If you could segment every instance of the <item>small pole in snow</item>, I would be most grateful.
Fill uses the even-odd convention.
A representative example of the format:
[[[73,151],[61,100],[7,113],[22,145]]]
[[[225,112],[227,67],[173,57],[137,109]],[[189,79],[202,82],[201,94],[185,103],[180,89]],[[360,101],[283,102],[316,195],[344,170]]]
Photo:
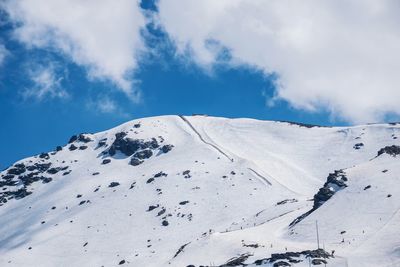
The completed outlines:
[[[317,248],[320,249],[319,240],[319,233],[318,226],[318,222],[316,219],[316,228],[317,242]]]

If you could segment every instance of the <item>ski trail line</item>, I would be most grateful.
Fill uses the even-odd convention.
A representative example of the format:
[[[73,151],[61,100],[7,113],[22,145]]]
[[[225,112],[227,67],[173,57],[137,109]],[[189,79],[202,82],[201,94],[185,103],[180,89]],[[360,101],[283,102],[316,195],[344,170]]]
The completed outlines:
[[[181,115],[179,117],[193,130],[202,142],[213,147],[215,149],[220,153],[222,154],[232,162],[234,161],[233,158],[231,158],[223,151],[217,146],[211,143],[206,141],[203,137],[197,130],[190,122],[188,119]],[[272,184],[267,178],[256,171],[252,168],[248,168],[255,176],[261,180],[261,182],[267,185],[272,186]],[[244,159],[246,162],[248,162],[248,160]]]
[[[251,168],[247,168],[252,172],[258,177],[268,184],[268,185],[272,186],[271,182],[266,178],[257,172],[253,169]]]
[[[180,118],[193,130],[202,142],[212,147],[216,150],[221,154],[223,155],[232,162],[235,161],[231,158],[224,152],[218,147],[215,145],[206,141],[202,136],[196,129],[183,115],[179,115]]]
[[[219,232],[219,233],[223,234],[228,233],[245,230],[248,229],[260,226],[272,221],[280,218],[286,215],[296,211],[300,209],[295,209],[283,213],[268,219],[264,221],[257,224],[251,225],[253,226],[244,227],[241,229],[238,228],[238,229],[227,230]]]
[[[384,224],[376,231],[369,237],[367,238],[363,241],[361,243],[355,250],[356,251],[360,248],[366,243],[371,240],[379,233],[390,223],[391,223],[396,216],[397,216],[400,211],[400,208],[397,208],[396,210]]]

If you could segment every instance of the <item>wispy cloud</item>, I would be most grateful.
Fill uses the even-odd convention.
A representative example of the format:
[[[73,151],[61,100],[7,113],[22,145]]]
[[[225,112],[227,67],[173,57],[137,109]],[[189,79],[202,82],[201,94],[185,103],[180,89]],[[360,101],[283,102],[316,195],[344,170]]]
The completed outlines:
[[[39,101],[57,98],[61,99],[65,99],[69,97],[69,95],[66,90],[62,86],[62,82],[64,78],[64,75],[60,75],[59,71],[57,69],[54,64],[50,63],[46,66],[40,65],[30,66],[30,69],[27,70],[28,77],[33,85],[21,91],[23,99],[30,99],[32,98]]]
[[[87,109],[97,113],[104,114],[109,114],[116,115],[122,117],[128,117],[127,113],[123,111],[116,101],[106,95],[101,95],[96,98],[91,99],[87,101],[86,106]]]
[[[3,64],[6,58],[9,54],[9,52],[4,45],[0,43],[0,67]]]
[[[77,64],[87,68],[89,79],[111,80],[119,89],[124,91],[132,100],[139,101],[139,95],[132,82],[132,73],[137,67],[137,61],[141,51],[144,47],[140,32],[145,23],[145,18],[140,9],[138,0],[87,0],[83,1],[79,0],[17,0],[5,0],[1,6],[9,15],[11,21],[16,22],[17,27],[14,32],[14,37],[28,47],[49,48],[60,52],[68,57]]]
[[[92,102],[92,106],[95,106],[96,110],[97,110],[102,113],[113,113],[117,111],[117,105],[114,101],[107,97],[103,97],[94,102]]]

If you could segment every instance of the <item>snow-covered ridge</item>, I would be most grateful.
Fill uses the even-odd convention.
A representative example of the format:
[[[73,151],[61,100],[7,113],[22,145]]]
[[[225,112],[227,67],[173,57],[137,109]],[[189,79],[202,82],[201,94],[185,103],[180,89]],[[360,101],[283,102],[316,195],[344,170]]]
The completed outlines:
[[[103,132],[73,136],[67,144],[52,151],[19,161],[0,173],[0,266],[197,266],[291,266],[308,266],[326,261],[329,266],[400,266],[400,213],[399,162],[400,146],[400,124],[378,124],[349,127],[316,127],[309,125],[247,119],[230,119],[200,116],[164,116],[135,120]],[[319,224],[320,246],[326,250],[316,248],[315,221]]]

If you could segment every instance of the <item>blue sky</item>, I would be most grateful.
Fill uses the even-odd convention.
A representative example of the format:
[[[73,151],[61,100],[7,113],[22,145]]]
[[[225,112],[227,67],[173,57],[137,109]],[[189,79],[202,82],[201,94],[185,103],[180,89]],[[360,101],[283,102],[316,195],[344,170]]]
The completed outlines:
[[[303,68],[297,68],[299,73],[303,73],[307,80],[300,80],[285,66],[276,70],[249,55],[239,53],[243,45],[225,41],[220,29],[212,30],[216,35],[210,39],[193,35],[189,29],[187,35],[182,29],[177,30],[173,23],[183,24],[176,17],[166,13],[161,16],[164,3],[160,2],[160,12],[152,1],[137,8],[144,17],[138,23],[143,27],[138,27],[139,37],[131,40],[133,45],[139,40],[141,52],[133,55],[133,59],[125,63],[123,59],[110,66],[102,55],[103,51],[86,57],[72,49],[91,53],[85,39],[75,38],[74,27],[68,27],[57,19],[39,20],[28,12],[34,8],[22,0],[19,5],[8,4],[2,8],[0,24],[0,44],[3,48],[3,59],[0,68],[0,144],[2,152],[0,156],[0,168],[4,168],[19,159],[53,149],[57,145],[64,145],[72,134],[83,132],[98,132],[135,118],[161,115],[202,113],[233,118],[246,117],[268,120],[283,120],[325,125],[346,125],[361,121],[363,112],[368,106],[353,106],[361,112],[354,112],[348,108],[347,99],[341,100],[335,93],[321,98],[286,90],[280,84],[284,80],[290,90],[293,81],[298,81],[303,93],[307,90],[304,84],[309,84],[318,73],[311,75]],[[364,119],[397,120],[399,112],[395,109],[383,110],[376,108],[378,116],[368,116]],[[47,32],[32,33],[28,23],[42,25]],[[126,49],[122,44],[111,44],[111,48]],[[178,9],[171,0],[171,10]],[[36,0],[36,6],[47,1]],[[343,83],[330,79],[340,87]],[[66,43],[54,42],[58,38]],[[201,46],[195,44],[203,39]],[[72,46],[65,50],[65,44]],[[127,32],[121,32],[121,36],[125,36]],[[265,52],[260,51],[260,59]],[[348,95],[356,101],[356,96]],[[395,96],[388,91],[390,98]],[[123,77],[118,71],[122,69]],[[116,58],[119,52],[115,50]],[[273,100],[273,105],[268,104]]]

